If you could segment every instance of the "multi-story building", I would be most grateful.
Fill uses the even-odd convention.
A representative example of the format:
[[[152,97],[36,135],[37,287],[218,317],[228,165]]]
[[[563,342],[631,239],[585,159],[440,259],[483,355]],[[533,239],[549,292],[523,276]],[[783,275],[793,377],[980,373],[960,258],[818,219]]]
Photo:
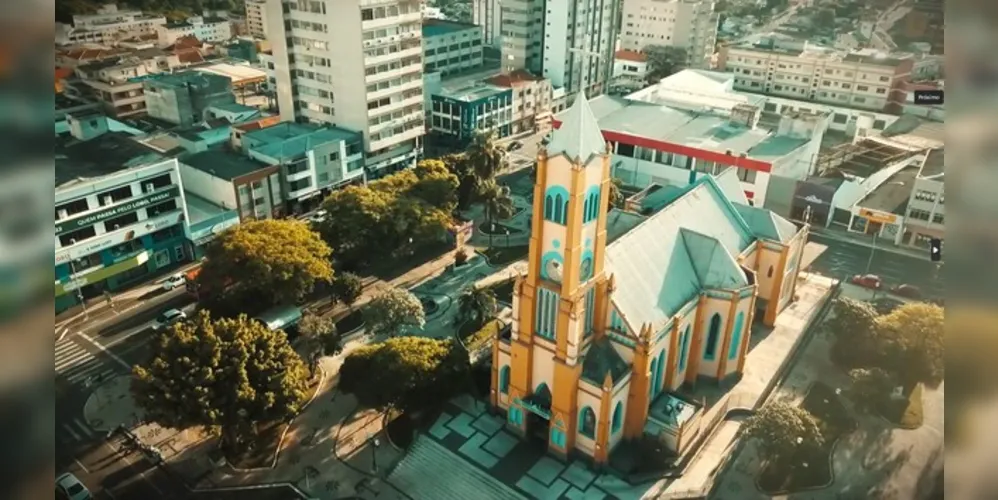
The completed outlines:
[[[340,0],[302,3],[267,2],[266,23],[272,51],[267,62],[273,66],[273,86],[282,119],[288,121],[306,121],[321,124],[334,124],[363,134],[367,175],[376,177],[393,170],[413,165],[421,151],[421,139],[424,133],[423,70],[421,0]]]
[[[120,39],[147,33],[154,33],[157,26],[165,25],[167,21],[164,16],[146,15],[139,11],[119,11],[116,4],[107,4],[100,7],[96,14],[89,14],[73,15],[73,26],[63,26],[57,31],[56,42],[60,44],[94,43],[103,44],[111,44]]]
[[[614,63],[612,89],[624,91],[629,90],[638,90],[645,87],[647,83],[649,71],[648,58],[646,54],[631,50],[618,50],[614,56]]]
[[[555,88],[564,88],[569,96],[583,90],[592,95],[601,94],[610,80],[617,34],[620,2],[596,2],[584,0],[503,0],[501,4],[502,68],[505,72],[522,68],[548,79]]]
[[[472,70],[481,67],[483,63],[482,42],[483,27],[477,25],[437,19],[424,19],[422,27],[424,66],[425,72],[439,72],[443,77]]]
[[[85,88],[85,92],[93,95],[101,104],[104,110],[109,116],[120,118],[144,114],[146,107],[143,83],[137,79],[149,74],[149,68],[144,62],[135,58],[107,59],[76,68],[76,73]]]
[[[169,23],[155,27],[158,38],[158,44],[162,47],[173,45],[178,39],[192,35],[202,42],[221,42],[229,40],[233,37],[231,22],[227,19],[216,17],[193,16],[183,22]]]
[[[501,32],[502,28],[501,21],[502,19],[501,0],[473,0],[472,5],[472,9],[473,23],[483,28],[483,43],[487,46],[491,47],[497,50],[501,48],[502,40],[502,36]]]
[[[184,157],[180,165],[180,172],[186,189],[191,193],[212,203],[237,212],[239,221],[271,219],[282,217],[286,212],[279,165],[269,165],[233,151],[215,148]]]
[[[624,0],[620,42],[620,49],[640,52],[651,46],[658,46],[682,48],[686,51],[687,58],[686,65],[691,68],[708,68],[715,50],[719,18],[715,11],[715,0]]]
[[[495,86],[512,89],[512,119],[511,134],[519,134],[532,131],[536,131],[550,124],[552,117],[552,90],[550,82],[543,78],[531,74],[523,70],[519,70],[511,72],[500,74],[488,79],[487,82]]]
[[[245,5],[247,32],[251,36],[258,39],[267,39],[267,25],[265,18],[267,13],[266,4],[266,0],[246,0]]]
[[[928,248],[932,238],[944,240],[945,204],[943,148],[930,150],[926,155],[919,168],[907,206],[907,211],[901,243],[907,245],[922,249]]]
[[[751,45],[726,46],[720,49],[718,57],[718,69],[735,73],[734,89],[809,101],[875,111],[898,112],[905,99],[903,83],[909,78],[914,61],[908,54],[894,57],[868,50],[842,52],[811,46],[806,41],[802,44],[788,43],[773,39]]]
[[[151,273],[191,259],[186,235],[186,203],[177,160],[163,158],[135,141],[129,133],[108,131],[99,118],[81,120],[72,129],[72,136],[57,142],[56,156],[55,225],[55,278],[56,311],[64,310],[86,299],[97,297],[107,291],[115,291],[146,278]]]
[[[765,97],[708,90],[719,83],[713,78],[728,76],[721,73],[699,70],[685,70],[653,86],[625,97],[600,96],[592,101],[592,108],[605,137],[611,143],[615,176],[628,185],[643,188],[653,185],[684,187],[704,174],[717,175],[731,167],[735,168],[744,196],[756,206],[770,206],[770,186],[778,177],[790,183],[805,179],[813,173],[815,161],[830,120],[829,112],[785,109],[777,113],[764,110]],[[561,115],[555,115],[555,125],[560,126]]]
[[[505,413],[506,427],[522,437],[540,436],[551,454],[564,458],[578,454],[605,465],[618,445],[632,439],[653,438],[676,455],[687,455],[699,435],[709,435],[715,421],[704,417],[708,411],[689,389],[739,377],[743,373],[755,322],[771,326],[792,300],[809,227],[800,227],[766,210],[750,206],[736,191],[731,198],[712,176],[706,176],[675,192],[665,207],[622,232],[611,226],[608,205],[612,159],[593,113],[580,94],[538,159],[528,267],[514,283],[511,327],[497,338],[492,347],[491,406]]]
[[[231,80],[224,76],[198,71],[187,71],[178,73],[155,75],[143,80],[143,84],[147,115],[183,127],[189,127],[204,120],[206,110],[212,106],[235,103]]]
[[[477,82],[473,82],[463,85],[449,88],[445,86],[438,92],[431,95],[430,126],[433,134],[440,144],[459,146],[467,144],[477,131],[494,130],[498,138],[508,137],[512,132],[513,112],[513,89]]]

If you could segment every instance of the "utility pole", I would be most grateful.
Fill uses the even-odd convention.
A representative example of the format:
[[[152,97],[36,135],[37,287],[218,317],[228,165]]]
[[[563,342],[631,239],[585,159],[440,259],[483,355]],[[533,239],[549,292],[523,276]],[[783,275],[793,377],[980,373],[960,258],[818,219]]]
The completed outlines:
[[[74,261],[70,258],[69,262],[71,273],[71,283],[76,289],[76,293],[84,313],[84,320],[89,319],[89,314],[82,291],[82,287],[77,284],[77,275]],[[76,240],[72,238],[71,243],[75,245]]]

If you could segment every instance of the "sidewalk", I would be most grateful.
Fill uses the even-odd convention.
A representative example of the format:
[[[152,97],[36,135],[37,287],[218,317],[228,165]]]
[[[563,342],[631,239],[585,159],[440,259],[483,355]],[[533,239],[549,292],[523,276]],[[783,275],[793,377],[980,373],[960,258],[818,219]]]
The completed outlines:
[[[816,226],[811,226],[810,232],[815,235],[841,242],[872,248],[874,245],[872,236],[840,230]],[[877,238],[876,245],[877,251],[882,251],[893,253],[927,261],[931,261],[928,248],[923,251],[908,247],[897,245],[883,238]]]
[[[381,479],[404,454],[392,446],[383,433],[383,415],[371,410],[357,411],[357,402],[353,397],[339,393],[336,388],[338,370],[344,359],[350,352],[366,344],[366,339],[347,343],[340,355],[320,359],[322,375],[315,397],[291,425],[285,435],[273,466],[249,470],[239,470],[229,465],[218,467],[212,465],[207,454],[216,447],[217,439],[197,429],[182,431],[161,428],[154,424],[142,424],[132,430],[143,443],[159,448],[172,471],[182,476],[192,488],[200,490],[283,483],[292,484],[314,498],[339,498],[352,496],[383,499],[402,499],[406,496]],[[97,388],[85,406],[84,415],[89,425],[101,431],[109,430],[121,423],[131,428],[140,418],[128,389],[130,377],[119,377]],[[372,446],[377,437],[379,446]],[[373,472],[376,461],[378,472]]]

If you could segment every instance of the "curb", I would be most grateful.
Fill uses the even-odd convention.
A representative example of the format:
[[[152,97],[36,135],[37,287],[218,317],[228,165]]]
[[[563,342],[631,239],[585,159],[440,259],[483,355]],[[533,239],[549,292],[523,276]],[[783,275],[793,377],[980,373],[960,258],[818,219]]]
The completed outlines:
[[[203,493],[218,492],[247,491],[263,490],[282,487],[289,488],[292,490],[304,500],[312,498],[307,493],[303,491],[295,485],[289,482],[280,482],[276,483],[270,483],[255,485],[229,487],[211,488],[188,488],[193,492]]]
[[[233,466],[226,460],[228,468],[237,472],[246,473],[270,470],[275,469],[279,462],[280,456],[284,449],[287,436],[298,416],[302,414],[314,401],[318,396],[326,381],[326,373],[322,366],[318,365],[321,377],[319,384],[312,396],[303,406],[297,415],[288,422],[282,434],[270,466],[244,469]]]

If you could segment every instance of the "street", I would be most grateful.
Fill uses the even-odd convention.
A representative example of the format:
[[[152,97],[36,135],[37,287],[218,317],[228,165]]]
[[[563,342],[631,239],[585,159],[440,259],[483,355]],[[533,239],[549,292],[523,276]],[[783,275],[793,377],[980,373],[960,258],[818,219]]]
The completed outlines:
[[[811,264],[810,269],[824,275],[842,279],[848,279],[853,276],[869,273],[878,275],[887,287],[903,284],[914,285],[922,291],[926,299],[940,299],[944,297],[943,282],[937,276],[936,264],[930,261],[892,252],[882,249],[873,250],[869,247],[825,237],[821,235],[812,233],[808,240],[828,246],[826,250]],[[872,252],[873,258],[868,271],[867,266]]]
[[[498,141],[502,144],[507,144],[516,141],[521,143],[522,147],[508,153],[508,162],[509,166],[506,173],[511,173],[530,166],[534,163],[542,139],[550,132],[550,128],[547,128],[531,135],[513,139]]]

